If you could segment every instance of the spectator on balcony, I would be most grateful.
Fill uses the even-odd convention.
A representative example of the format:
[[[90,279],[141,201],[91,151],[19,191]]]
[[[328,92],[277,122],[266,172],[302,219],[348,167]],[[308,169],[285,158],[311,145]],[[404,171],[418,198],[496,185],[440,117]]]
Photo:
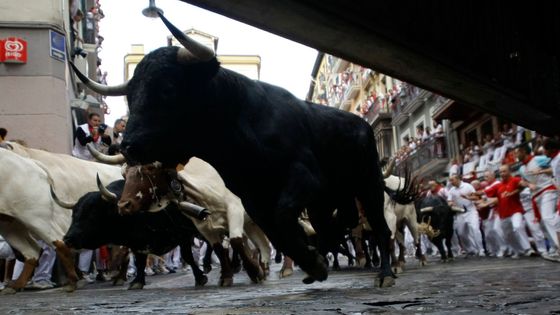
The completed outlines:
[[[513,137],[514,133],[512,128],[511,128],[510,124],[506,123],[504,123],[502,128],[501,137],[503,141],[503,144],[506,148],[514,146],[513,145]]]
[[[486,134],[484,138],[484,143],[482,147],[483,153],[483,154],[487,156],[487,160],[490,161],[492,158],[494,153],[495,147],[495,142],[491,134]]]
[[[420,140],[424,141],[424,127],[422,126],[417,126],[416,131],[416,138],[418,139],[422,139]]]
[[[438,157],[442,157],[444,156],[445,148],[445,144],[444,133],[443,129],[442,124],[435,120],[433,120],[433,125],[434,131],[433,129],[432,135],[435,140],[435,155]]]
[[[423,141],[428,141],[433,139],[433,135],[431,131],[430,127],[426,127],[424,130],[423,138],[422,136]]]

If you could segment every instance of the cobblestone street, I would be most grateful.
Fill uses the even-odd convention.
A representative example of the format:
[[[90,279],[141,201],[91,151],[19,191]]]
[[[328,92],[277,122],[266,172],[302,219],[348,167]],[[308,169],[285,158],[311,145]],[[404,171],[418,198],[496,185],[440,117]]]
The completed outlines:
[[[141,291],[129,291],[124,287],[114,287],[107,283],[99,283],[86,286],[71,294],[63,293],[60,288],[36,292],[28,291],[9,296],[0,296],[0,314],[111,314],[141,313],[178,314],[408,314],[424,313],[447,314],[467,313],[486,314],[560,314],[560,264],[537,258],[508,259],[472,258],[458,258],[454,262],[444,264],[434,260],[426,267],[419,267],[415,261],[409,262],[406,271],[398,277],[396,286],[386,289],[373,288],[373,273],[354,269],[331,272],[327,281],[308,285],[302,284],[303,273],[297,269],[292,277],[278,280],[278,264],[273,265],[273,272],[266,283],[253,286],[243,272],[236,275],[232,288],[221,288],[216,285],[219,273],[216,267],[209,275],[209,282],[204,288],[193,288],[193,275],[189,272],[148,277],[145,289]]]

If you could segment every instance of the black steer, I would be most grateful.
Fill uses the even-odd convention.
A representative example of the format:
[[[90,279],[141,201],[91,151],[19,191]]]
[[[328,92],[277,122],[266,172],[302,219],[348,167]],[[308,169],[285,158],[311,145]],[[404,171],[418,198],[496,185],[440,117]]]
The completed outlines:
[[[71,225],[63,240],[66,245],[75,249],[94,249],[106,244],[122,245],[130,248],[136,256],[135,263],[137,270],[137,274],[128,289],[141,289],[145,284],[145,270],[147,254],[163,255],[179,245],[183,259],[191,266],[197,285],[203,285],[207,282],[207,278],[194,260],[191,249],[192,239],[198,232],[190,219],[185,216],[175,205],[171,204],[161,211],[153,213],[140,213],[129,216],[122,216],[118,214],[116,202],[106,201],[100,192],[89,192],[80,199],[73,208],[72,221]],[[108,184],[107,189],[120,197],[125,183],[124,179]]]
[[[133,78],[124,85],[110,87],[98,84],[79,74],[80,79],[93,90],[105,95],[127,95],[130,114],[121,148],[130,165],[158,162],[173,170],[178,163],[185,164],[190,157],[196,156],[208,162],[219,172],[228,188],[241,199],[248,214],[261,227],[275,247],[293,259],[313,280],[324,281],[327,277],[327,267],[325,261],[314,247],[310,246],[297,219],[306,207],[321,244],[332,244],[329,221],[335,208],[340,218],[348,229],[358,224],[356,200],[360,202],[379,242],[381,255],[380,286],[389,286],[395,284],[389,263],[390,231],[384,218],[383,203],[383,180],[373,130],[369,124],[356,115],[327,106],[301,101],[284,89],[251,79],[221,67],[213,51],[187,37],[160,15],[166,25],[184,47],[163,47],[150,53],[137,65]]]
[[[419,205],[417,205],[419,222],[421,222],[419,229],[423,231],[429,238],[434,245],[438,248],[442,260],[446,261],[449,259],[453,259],[453,254],[451,248],[451,241],[454,231],[454,214],[464,212],[464,210],[449,206],[446,200],[440,196],[432,195],[423,198],[419,201]],[[444,240],[447,250],[447,254],[444,248],[443,244]]]

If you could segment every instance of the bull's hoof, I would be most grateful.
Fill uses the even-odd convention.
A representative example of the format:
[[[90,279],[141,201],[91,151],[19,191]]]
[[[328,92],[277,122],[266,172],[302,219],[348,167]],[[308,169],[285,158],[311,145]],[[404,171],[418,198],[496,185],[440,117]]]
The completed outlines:
[[[234,274],[239,273],[241,270],[241,265],[237,264],[233,266],[232,265],[232,270]]]
[[[200,286],[204,286],[208,281],[208,279],[206,275],[203,275],[199,277],[195,280],[195,286],[200,287]]]
[[[233,284],[233,279],[231,278],[220,278],[219,281],[218,285],[221,287],[231,287]]]
[[[394,277],[390,276],[386,276],[382,278],[377,277],[376,279],[375,277],[374,285],[377,287],[384,288],[393,286],[395,284],[395,280]]]
[[[212,266],[210,264],[206,265],[207,264],[203,265],[203,269],[206,274],[207,274],[212,270]]]
[[[63,290],[68,293],[74,292],[77,288],[77,284],[75,283],[69,283],[63,287]]]
[[[1,295],[9,295],[14,294],[18,291],[17,290],[11,287],[7,287],[5,288],[1,291],[0,292]]]
[[[263,271],[259,268],[259,270],[257,274],[252,276],[250,276],[251,281],[256,284],[259,283],[260,283],[265,280],[265,276]]]
[[[260,268],[259,264],[247,263],[244,267],[252,282],[255,283],[259,283],[263,281],[265,277],[263,270]]]
[[[268,263],[260,263],[260,266],[263,271],[265,276],[265,281],[266,279],[266,278],[270,273],[270,268]]]
[[[307,276],[303,278],[302,282],[305,284],[313,284],[311,283],[315,282],[315,278],[314,280],[311,276]]]
[[[328,275],[328,269],[327,265],[323,256],[316,254],[314,264],[309,267],[311,268],[306,268],[305,272],[316,281],[323,281],[327,279]]]
[[[291,268],[282,268],[279,273],[279,277],[282,278],[288,277],[292,275],[293,273],[293,269]]]
[[[393,273],[398,274],[402,273],[403,272],[403,268],[400,266],[393,266],[392,269]]]
[[[125,284],[125,280],[121,278],[115,278],[117,279],[113,279],[112,285],[115,286],[121,286]]]
[[[145,285],[139,282],[133,282],[129,285],[128,290],[139,290],[143,289],[144,286]]]
[[[357,266],[361,267],[362,269],[366,264],[366,258],[364,257],[357,257]]]

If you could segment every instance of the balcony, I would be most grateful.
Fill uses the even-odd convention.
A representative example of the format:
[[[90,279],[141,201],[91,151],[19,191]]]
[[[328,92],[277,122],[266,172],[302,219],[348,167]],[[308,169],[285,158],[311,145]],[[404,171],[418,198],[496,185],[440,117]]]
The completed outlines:
[[[432,93],[429,91],[420,89],[416,87],[412,87],[411,92],[407,98],[406,103],[406,104],[403,110],[407,113],[413,113],[427,101],[429,97]]]
[[[350,108],[352,104],[352,100],[350,99],[344,99],[340,104],[339,110],[340,109],[346,111],[350,111]]]
[[[371,125],[373,126],[380,122],[381,120],[390,119],[391,119],[391,116],[389,108],[386,103],[376,102],[372,108],[364,115],[363,119]]]
[[[362,85],[363,86],[366,91],[372,81],[372,76],[374,72],[370,69],[364,69],[364,70],[361,75]]]
[[[349,83],[344,94],[343,101],[351,100],[357,96],[358,95],[361,88],[361,87],[358,80],[353,80],[349,82]]]
[[[446,137],[438,137],[424,142],[417,147],[416,150],[411,153],[405,158],[403,160],[399,161],[396,167],[396,174],[404,174],[405,167],[412,172],[411,175],[420,178],[424,178],[441,174],[447,166],[449,161],[448,152],[446,148]]]
[[[337,73],[341,72],[347,68],[349,64],[349,62],[343,59],[341,59],[339,58],[335,63],[333,67],[332,73]]]
[[[410,115],[404,111],[404,106],[401,102],[397,102],[393,104],[392,119],[391,125],[398,126],[402,124],[408,119]]]

